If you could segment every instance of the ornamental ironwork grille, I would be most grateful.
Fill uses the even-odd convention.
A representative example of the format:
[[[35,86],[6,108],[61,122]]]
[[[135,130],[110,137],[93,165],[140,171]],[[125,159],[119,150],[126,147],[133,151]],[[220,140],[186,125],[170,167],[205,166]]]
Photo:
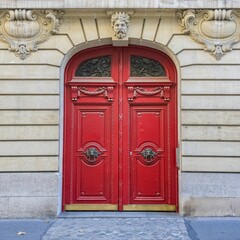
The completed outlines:
[[[111,56],[100,56],[102,57],[93,58],[86,60],[80,64],[76,70],[75,75],[75,76],[80,77],[110,77],[111,75]]]
[[[162,77],[166,76],[166,72],[164,68],[160,63],[155,60],[149,58],[137,56],[132,55],[130,58],[130,76],[133,77]]]

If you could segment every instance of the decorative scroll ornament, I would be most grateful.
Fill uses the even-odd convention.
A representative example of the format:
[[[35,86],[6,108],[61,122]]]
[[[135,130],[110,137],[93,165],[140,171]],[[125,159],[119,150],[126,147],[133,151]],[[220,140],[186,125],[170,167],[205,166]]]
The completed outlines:
[[[204,50],[210,52],[218,61],[227,52],[232,50],[232,46],[236,43],[240,41],[240,10],[227,10],[223,9],[207,10],[197,10],[191,9],[184,11],[180,10],[177,13],[179,23],[182,27],[183,33],[188,34],[196,41],[200,43],[204,44]]]
[[[157,95],[165,101],[168,102],[170,99],[170,87],[168,86],[160,87],[160,86],[151,90],[147,90],[141,87],[128,87],[128,101],[133,101],[138,95],[149,96],[153,96]]]
[[[108,101],[111,102],[113,101],[113,87],[98,87],[97,89],[93,90],[89,90],[88,88],[84,87],[79,87],[73,86],[71,87],[72,93],[72,101],[78,101],[76,100],[82,96],[80,95],[84,95],[93,96],[101,95],[106,98],[107,98]]]
[[[30,55],[31,52],[38,50],[38,45],[43,42],[49,39],[52,34],[58,33],[60,24],[60,20],[64,12],[49,10],[32,10],[18,9],[16,10],[4,10],[0,12],[0,40],[8,44],[8,49],[13,52],[15,52],[15,55],[19,57],[23,60]]]

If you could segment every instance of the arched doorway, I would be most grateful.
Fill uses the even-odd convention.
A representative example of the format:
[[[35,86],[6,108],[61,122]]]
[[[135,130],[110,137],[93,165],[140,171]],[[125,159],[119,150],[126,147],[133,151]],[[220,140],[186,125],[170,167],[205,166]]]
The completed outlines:
[[[138,46],[120,47],[105,46],[97,48],[88,49],[74,55],[65,68],[64,152],[63,191],[63,210],[83,210],[170,211],[176,211],[178,203],[177,194],[177,169],[175,152],[177,145],[177,89],[176,85],[177,77],[175,66],[168,56],[156,50]]]

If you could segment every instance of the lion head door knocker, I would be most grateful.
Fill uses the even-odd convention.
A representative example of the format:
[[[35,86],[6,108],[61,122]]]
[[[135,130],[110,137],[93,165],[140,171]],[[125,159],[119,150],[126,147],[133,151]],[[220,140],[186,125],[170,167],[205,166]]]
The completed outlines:
[[[86,157],[89,163],[96,163],[97,160],[100,155],[104,153],[99,152],[96,148],[92,147],[90,148],[89,148],[84,152],[83,153]]]
[[[124,12],[116,12],[112,14],[111,20],[111,24],[114,34],[114,36],[118,39],[123,39],[127,37],[129,27],[130,23],[130,18],[128,14]]]
[[[158,153],[153,151],[151,148],[147,148],[145,149],[141,152],[138,154],[142,154],[141,155],[144,159],[147,164],[151,164],[153,161],[155,157]]]

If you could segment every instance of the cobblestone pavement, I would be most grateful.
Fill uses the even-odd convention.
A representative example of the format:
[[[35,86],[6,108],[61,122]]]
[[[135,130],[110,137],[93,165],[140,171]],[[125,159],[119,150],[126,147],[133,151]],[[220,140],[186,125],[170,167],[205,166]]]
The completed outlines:
[[[172,214],[148,213],[144,214],[132,213],[119,214],[108,214],[104,215],[98,214],[91,216],[84,215],[80,216],[65,216],[62,218],[58,218],[41,240],[80,240],[84,239],[91,240],[142,240],[155,240],[159,239],[164,240],[189,240],[188,234],[184,222],[183,218],[176,214]]]

